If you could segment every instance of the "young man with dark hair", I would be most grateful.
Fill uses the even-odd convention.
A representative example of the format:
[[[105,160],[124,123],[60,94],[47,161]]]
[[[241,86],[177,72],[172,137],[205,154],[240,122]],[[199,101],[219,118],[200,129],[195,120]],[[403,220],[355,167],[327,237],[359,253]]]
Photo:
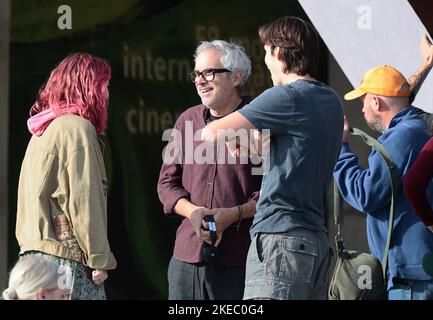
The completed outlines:
[[[223,141],[224,129],[271,129],[270,153],[265,156],[265,160],[269,165],[269,170],[264,177],[251,232],[253,239],[248,253],[244,299],[326,299],[327,295],[326,281],[330,259],[330,253],[325,223],[328,190],[331,184],[333,169],[339,154],[343,129],[343,114],[341,102],[336,93],[326,85],[316,80],[319,48],[319,36],[311,24],[296,17],[284,17],[260,27],[259,34],[266,52],[265,62],[270,72],[274,86],[264,92],[242,109],[207,125],[203,130],[202,137],[209,142]]]

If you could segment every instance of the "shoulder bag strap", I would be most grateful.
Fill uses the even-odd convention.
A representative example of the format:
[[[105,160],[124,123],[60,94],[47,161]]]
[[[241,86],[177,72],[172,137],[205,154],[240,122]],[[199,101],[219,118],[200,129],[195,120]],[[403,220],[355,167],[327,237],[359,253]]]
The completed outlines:
[[[388,168],[389,178],[390,178],[392,194],[390,208],[388,228],[387,236],[387,240],[384,253],[384,257],[382,263],[382,267],[384,275],[385,280],[388,266],[388,257],[393,227],[395,207],[397,199],[398,185],[398,178],[396,169],[391,157],[387,150],[375,139],[370,136],[364,132],[356,128],[350,128],[351,134],[361,136],[365,143],[370,146],[375,148],[385,162]]]

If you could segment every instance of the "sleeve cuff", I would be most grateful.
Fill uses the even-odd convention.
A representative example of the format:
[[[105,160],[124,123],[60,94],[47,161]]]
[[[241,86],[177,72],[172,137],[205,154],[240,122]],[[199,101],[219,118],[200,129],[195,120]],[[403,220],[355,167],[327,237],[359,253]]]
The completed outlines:
[[[165,202],[163,205],[164,209],[164,213],[168,215],[173,214],[174,214],[174,208],[176,204],[179,199],[184,198],[189,199],[190,197],[188,193],[184,190],[179,190],[175,191],[172,191],[172,193],[168,199],[167,198]]]
[[[117,267],[117,263],[112,253],[108,253],[110,254],[93,254],[89,256],[86,265],[91,268],[93,269],[112,270],[116,268]]]
[[[343,142],[341,146],[340,154],[347,153],[352,153],[351,148],[350,150],[349,143],[347,142]]]

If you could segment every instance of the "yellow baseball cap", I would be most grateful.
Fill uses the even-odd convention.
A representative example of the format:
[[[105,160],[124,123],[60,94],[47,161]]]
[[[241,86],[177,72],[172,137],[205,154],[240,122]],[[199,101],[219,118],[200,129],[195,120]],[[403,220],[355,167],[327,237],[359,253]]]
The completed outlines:
[[[408,97],[411,93],[410,87],[406,79],[399,71],[392,67],[387,65],[383,65],[369,70],[365,74],[360,86],[352,91],[348,92],[344,97],[345,100],[352,100],[360,97],[368,93],[382,96],[399,97]]]

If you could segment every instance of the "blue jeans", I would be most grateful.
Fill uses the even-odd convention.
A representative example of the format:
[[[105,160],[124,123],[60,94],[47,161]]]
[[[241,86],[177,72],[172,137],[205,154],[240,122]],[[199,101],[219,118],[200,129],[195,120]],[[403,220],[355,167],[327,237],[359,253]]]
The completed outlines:
[[[404,284],[400,284],[394,285],[388,290],[388,300],[433,300],[433,280],[408,280],[404,279]]]
[[[327,298],[327,277],[331,256],[326,232],[317,232],[299,228],[288,232],[272,234],[262,233],[256,234],[251,243],[247,258],[246,275],[244,299],[264,299],[287,300],[312,299],[319,300]]]

